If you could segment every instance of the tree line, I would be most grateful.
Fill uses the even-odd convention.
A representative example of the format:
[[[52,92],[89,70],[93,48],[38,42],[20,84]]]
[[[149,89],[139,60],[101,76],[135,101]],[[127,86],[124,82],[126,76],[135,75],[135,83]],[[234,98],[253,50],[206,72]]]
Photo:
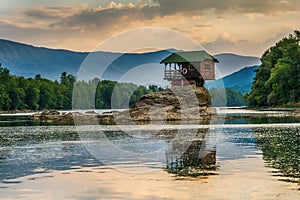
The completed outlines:
[[[240,92],[235,90],[231,88],[219,89],[214,87],[209,89],[210,96],[211,98],[211,102],[212,106],[217,107],[226,107],[241,106],[245,106],[246,104],[246,102],[243,96]]]
[[[291,106],[300,105],[300,48],[299,44],[300,38],[300,33],[297,29],[294,33],[289,35],[281,40],[273,46],[264,52],[261,59],[262,63],[260,67],[256,71],[256,76],[253,83],[250,94],[245,94],[245,98],[249,106],[256,107],[262,107]]]
[[[55,80],[55,81],[40,77],[42,75],[37,75],[33,78],[27,78],[20,76],[11,75],[8,69],[1,66],[0,63],[0,110],[23,110],[28,109],[32,110],[55,109],[72,109],[72,100],[73,96],[80,97],[76,102],[76,108],[84,108],[107,109],[111,108],[113,102],[115,108],[125,108],[134,104],[142,95],[163,90],[164,89],[155,85],[151,85],[148,87],[142,86],[138,86],[132,83],[119,83],[115,81],[94,79],[89,81],[77,81],[74,75],[64,72],[61,74],[60,81]],[[90,96],[88,93],[92,91],[93,90],[95,96]],[[124,96],[128,96],[128,101],[124,102]],[[89,105],[92,101],[95,105]],[[89,101],[88,97],[93,99]],[[74,87],[76,90],[72,91]],[[112,96],[114,97],[112,101]]]

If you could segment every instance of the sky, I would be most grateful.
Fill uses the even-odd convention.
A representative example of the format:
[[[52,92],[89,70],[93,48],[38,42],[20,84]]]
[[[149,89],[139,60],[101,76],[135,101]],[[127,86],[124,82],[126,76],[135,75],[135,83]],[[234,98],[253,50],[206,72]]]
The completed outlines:
[[[231,53],[260,57],[265,50],[287,35],[300,28],[300,0],[294,0],[170,0],[88,0],[70,0],[66,1],[58,0],[47,1],[35,0],[0,0],[0,38],[48,48],[66,49],[76,51],[92,51],[102,42],[118,34],[138,28],[153,27],[159,27],[173,30],[192,38],[204,47],[210,54]],[[162,40],[169,40],[167,34]],[[135,42],[130,40],[128,44]]]

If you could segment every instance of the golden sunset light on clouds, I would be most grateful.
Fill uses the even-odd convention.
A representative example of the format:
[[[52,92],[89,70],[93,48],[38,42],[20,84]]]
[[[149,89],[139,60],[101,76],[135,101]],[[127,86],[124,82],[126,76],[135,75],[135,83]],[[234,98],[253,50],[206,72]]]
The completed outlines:
[[[98,1],[92,0],[84,1],[78,0],[62,1],[56,0],[50,1],[26,0],[1,0],[0,15],[0,38],[40,46],[78,51],[91,51],[104,40],[116,34],[136,28],[151,27],[161,27],[171,29],[187,35],[197,41],[206,49],[213,54],[224,53],[235,53],[243,55],[260,56],[271,45],[294,30],[299,29],[300,7],[300,0],[294,0],[184,0],[118,0],[112,1],[108,0]]]

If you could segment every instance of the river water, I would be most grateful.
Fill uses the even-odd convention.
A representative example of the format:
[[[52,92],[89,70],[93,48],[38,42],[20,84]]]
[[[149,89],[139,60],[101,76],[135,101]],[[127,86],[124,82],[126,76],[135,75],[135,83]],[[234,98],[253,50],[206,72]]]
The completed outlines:
[[[0,116],[0,199],[141,199],[300,199],[300,154],[300,120],[278,112],[252,112],[254,111],[224,109],[219,111],[220,116],[227,115],[227,119],[218,118],[205,125],[195,123],[135,125],[67,125],[45,123],[30,120],[25,116],[16,115]]]

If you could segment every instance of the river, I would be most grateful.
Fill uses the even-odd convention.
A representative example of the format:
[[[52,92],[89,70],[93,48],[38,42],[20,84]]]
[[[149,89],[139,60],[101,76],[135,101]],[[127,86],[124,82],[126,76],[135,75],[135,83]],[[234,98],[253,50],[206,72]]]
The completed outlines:
[[[26,115],[0,115],[0,199],[76,199],[80,200],[91,199],[218,199],[300,199],[300,193],[300,154],[300,119],[287,116],[282,112],[260,112],[241,109],[224,109],[218,110],[219,116],[227,115],[226,119],[218,118],[212,120],[210,124],[185,123],[173,125],[169,124],[131,125],[80,125],[44,123],[28,119]]]

